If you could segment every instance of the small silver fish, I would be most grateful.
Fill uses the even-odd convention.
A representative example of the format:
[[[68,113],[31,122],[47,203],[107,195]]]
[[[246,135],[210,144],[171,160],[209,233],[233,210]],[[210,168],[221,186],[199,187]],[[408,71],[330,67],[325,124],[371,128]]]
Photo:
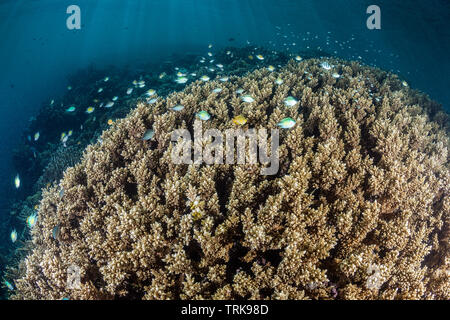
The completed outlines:
[[[288,117],[281,120],[278,124],[278,126],[284,129],[289,129],[295,126],[296,123],[294,119]]]
[[[11,233],[10,237],[12,242],[15,243],[17,239],[18,236],[16,231],[14,228],[13,231]]]
[[[58,240],[60,235],[60,225],[55,226],[52,230],[52,237],[56,240]]]
[[[14,180],[14,184],[17,190],[19,188],[21,183],[20,179],[19,174],[17,174]]]
[[[207,111],[201,111],[197,113],[196,116],[200,119],[204,121],[206,121],[210,119],[211,117]]]
[[[284,99],[284,103],[287,107],[291,107],[295,106],[298,102],[294,97],[290,96],[288,96],[288,97]]]
[[[5,280],[4,283],[7,288],[11,291],[15,290],[14,289],[13,285],[9,282]]]
[[[323,69],[328,70],[330,70],[332,67],[329,63],[325,61],[326,62],[322,62],[320,65]]]
[[[188,80],[188,78],[186,77],[178,77],[175,81],[176,83],[181,84],[185,84]]]
[[[246,102],[247,103],[251,103],[255,101],[253,97],[249,95],[245,95],[241,97],[242,101]]]
[[[333,72],[332,77],[337,79],[340,78],[340,74],[336,73],[334,73]]]
[[[154,134],[155,133],[153,129],[148,129],[144,134],[142,138],[142,140],[147,141],[153,138]]]
[[[172,106],[172,110],[176,111],[180,111],[184,109],[184,106],[180,104],[177,105],[173,107]]]
[[[37,219],[37,215],[38,214],[35,213],[31,214],[31,215],[27,217],[26,222],[29,228],[31,229],[35,226]]]

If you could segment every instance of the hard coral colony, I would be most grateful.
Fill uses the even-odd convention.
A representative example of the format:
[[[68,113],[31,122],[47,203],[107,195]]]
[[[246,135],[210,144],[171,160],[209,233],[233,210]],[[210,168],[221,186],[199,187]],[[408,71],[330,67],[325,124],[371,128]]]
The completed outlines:
[[[111,299],[115,298],[146,299],[450,299],[449,267],[450,179],[446,115],[428,98],[402,85],[398,77],[376,69],[336,60],[326,62],[334,70],[324,71],[318,59],[293,62],[275,72],[261,69],[242,77],[230,77],[229,81],[198,81],[150,106],[142,103],[125,118],[114,123],[102,136],[101,142],[88,146],[80,163],[67,170],[61,183],[64,195],[57,186],[44,191],[36,224],[31,231],[33,240],[30,253],[23,263],[24,273],[15,283],[17,287],[12,299]],[[191,128],[200,109],[212,116],[202,124],[204,129],[212,128],[223,130],[236,126],[231,119],[241,115],[251,127],[277,128],[281,120],[291,118],[296,125],[280,131],[280,169],[275,176],[259,175],[261,164],[219,165],[174,165],[170,153],[176,146],[170,140],[170,132],[177,128]],[[71,264],[80,267],[81,288],[66,289],[66,271]],[[235,93],[239,87],[255,99],[255,103],[246,103]],[[299,99],[295,106],[286,105],[285,99],[289,96]],[[141,139],[150,127],[155,132],[151,140]],[[170,109],[175,105],[183,105],[182,111],[174,112]],[[52,237],[52,229],[59,227],[59,237]],[[217,87],[222,89],[220,95],[210,92]],[[332,71],[340,74],[340,78],[332,77]]]

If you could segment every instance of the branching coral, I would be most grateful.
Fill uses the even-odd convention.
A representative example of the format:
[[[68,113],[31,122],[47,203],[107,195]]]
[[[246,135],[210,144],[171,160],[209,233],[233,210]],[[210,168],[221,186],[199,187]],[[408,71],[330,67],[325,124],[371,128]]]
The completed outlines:
[[[64,171],[69,167],[74,166],[80,159],[82,154],[82,150],[74,146],[67,147],[67,148],[61,145],[55,152],[51,157],[49,163],[44,169],[42,174],[39,179],[37,183],[37,189],[39,190],[45,187],[49,184],[59,181],[63,176]]]
[[[237,299],[450,299],[449,265],[450,199],[449,141],[446,117],[431,100],[403,85],[396,76],[354,63],[330,60],[333,70],[322,70],[319,60],[310,59],[299,63],[290,62],[278,72],[258,70],[242,78],[230,77],[230,82],[195,82],[181,92],[174,93],[152,105],[141,104],[126,117],[104,132],[100,141],[88,147],[80,163],[67,170],[60,185],[43,192],[38,222],[32,231],[32,250],[25,260],[26,272],[16,282],[15,299]],[[276,128],[281,119],[290,117],[296,120],[295,128],[281,131],[279,149],[280,169],[275,176],[260,176],[261,164],[178,165],[172,162],[171,153],[175,145],[170,139],[171,132],[179,127],[193,131],[196,111],[206,110],[213,117],[203,123],[203,130],[214,128],[224,131],[237,126],[230,120],[237,115],[246,116],[248,128]],[[67,287],[67,269],[73,265],[80,267],[81,287],[76,290]],[[244,103],[235,92],[239,87],[256,99],[253,103]],[[300,101],[296,107],[288,107],[282,102],[289,94]],[[152,140],[145,141],[141,138],[150,127],[156,132]],[[180,111],[172,111],[171,107],[180,104],[185,107]],[[277,78],[283,79],[283,84],[274,84]],[[218,87],[223,88],[220,93],[211,91]]]

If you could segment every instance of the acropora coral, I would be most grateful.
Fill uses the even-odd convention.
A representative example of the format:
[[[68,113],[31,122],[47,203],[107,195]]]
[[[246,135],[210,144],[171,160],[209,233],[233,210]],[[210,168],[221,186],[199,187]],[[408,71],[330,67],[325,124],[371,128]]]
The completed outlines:
[[[81,159],[82,150],[76,146],[71,146],[65,147],[61,145],[50,155],[48,164],[44,169],[41,175],[36,183],[36,188],[41,189],[47,185],[52,183],[61,179],[65,170],[69,167],[73,166]]]
[[[21,277],[16,280],[12,299],[376,299],[450,299],[450,197],[448,117],[436,102],[404,85],[396,75],[352,62],[328,59],[331,70],[322,69],[320,59],[308,59],[299,63],[292,61],[274,73],[262,68],[242,77],[230,76],[229,81],[194,82],[180,92],[175,92],[151,105],[141,103],[125,118],[117,121],[103,133],[100,140],[86,149],[80,163],[66,170],[59,184],[44,190],[27,257],[20,265]],[[261,164],[174,164],[170,156],[175,144],[170,139],[171,132],[179,127],[193,131],[196,111],[206,110],[212,117],[202,123],[203,130],[235,128],[234,117],[240,115],[248,119],[243,127],[276,129],[281,119],[289,117],[297,121],[293,129],[280,129],[279,168],[277,175],[260,175]],[[79,288],[68,289],[67,273],[70,266],[78,266],[82,283]],[[236,92],[239,87],[254,98],[254,103],[244,103]],[[286,106],[283,101],[290,95],[299,101],[295,107]],[[148,129],[154,129],[154,137],[148,141],[141,139]],[[179,103],[185,107],[179,111],[170,110]],[[211,92],[218,87],[223,88],[220,93]]]

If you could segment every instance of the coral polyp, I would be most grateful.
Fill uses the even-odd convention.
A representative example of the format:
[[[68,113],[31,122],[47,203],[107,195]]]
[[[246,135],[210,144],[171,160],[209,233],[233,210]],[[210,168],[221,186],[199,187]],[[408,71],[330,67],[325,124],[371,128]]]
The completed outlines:
[[[43,192],[29,254],[22,263],[22,273],[11,298],[18,299],[231,299],[450,299],[449,262],[450,184],[448,118],[432,100],[404,85],[395,75],[354,63],[330,59],[326,66],[318,59],[298,59],[271,72],[263,68],[242,77],[231,76],[226,80],[195,81],[185,88],[151,104],[140,103],[126,118],[114,122],[97,143],[87,147],[80,163],[66,170],[60,184]],[[295,125],[280,131],[279,170],[274,176],[260,175],[263,164],[174,164],[170,155],[176,144],[169,139],[174,129],[185,128],[192,132],[198,112],[207,112],[209,121],[202,121],[203,130],[236,128],[233,118],[241,116],[248,127],[276,129],[282,119],[291,119]],[[67,288],[67,269],[75,264],[80,269],[80,288]],[[154,132],[151,140],[142,139],[150,127]],[[286,97],[296,97],[295,103],[286,103]],[[52,237],[55,226],[59,228],[58,237]],[[176,113],[171,109],[177,105],[183,105]],[[239,89],[247,95],[240,98]],[[212,91],[220,87],[220,95]]]

